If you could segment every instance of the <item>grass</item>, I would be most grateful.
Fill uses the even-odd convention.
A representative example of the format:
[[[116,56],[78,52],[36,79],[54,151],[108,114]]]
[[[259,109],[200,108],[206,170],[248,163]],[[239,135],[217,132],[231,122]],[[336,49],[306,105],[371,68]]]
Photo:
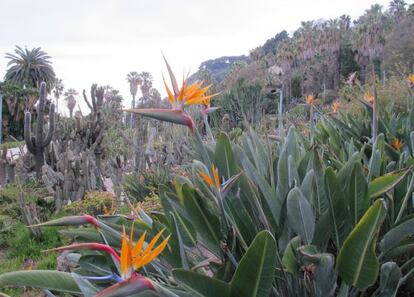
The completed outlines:
[[[7,141],[9,142],[2,143],[0,146],[0,150],[3,150],[4,148],[8,149],[20,147],[20,146],[24,145],[24,141]]]
[[[56,253],[43,253],[40,251],[50,248],[60,246],[61,242],[59,235],[55,228],[44,228],[42,238],[38,239],[33,238],[28,228],[21,223],[18,224],[15,232],[7,238],[7,243],[10,249],[6,250],[6,260],[0,260],[0,274],[13,271],[22,270],[24,269],[23,265],[26,259],[34,260],[36,269],[41,269],[52,270],[56,269]],[[3,293],[13,297],[22,296],[24,291],[22,288],[1,288],[1,293]]]

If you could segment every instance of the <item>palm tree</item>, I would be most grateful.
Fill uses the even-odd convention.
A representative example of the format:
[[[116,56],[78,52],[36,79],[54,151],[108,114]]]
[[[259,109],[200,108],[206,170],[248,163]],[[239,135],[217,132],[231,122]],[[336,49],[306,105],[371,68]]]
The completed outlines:
[[[152,83],[153,79],[152,75],[148,72],[141,72],[139,75],[141,79],[141,81],[140,86],[143,98],[142,98],[144,103],[148,101],[150,98],[150,93],[149,93],[152,87]]]
[[[406,12],[406,10],[405,6],[407,5],[405,1],[403,0],[392,0],[389,5],[389,9],[388,10],[390,14],[394,17],[394,21],[398,23],[399,22],[401,21],[403,17]]]
[[[59,111],[59,99],[62,94],[63,94],[64,86],[62,80],[63,79],[60,79],[56,78],[54,82],[53,89],[52,91],[56,101],[55,107],[56,105],[56,113],[60,112]]]
[[[292,78],[292,70],[294,66],[294,63],[296,59],[296,44],[290,39],[286,39],[279,44],[276,55],[277,64],[281,67],[282,71],[282,82],[285,87],[283,88],[287,98],[290,99],[292,96],[292,90],[291,86]]]
[[[67,106],[69,110],[70,116],[72,119],[73,115],[73,111],[76,105],[76,101],[77,103],[75,96],[79,95],[78,94],[78,93],[75,89],[71,89],[71,88],[67,90],[64,95],[67,102]]]
[[[39,47],[30,50],[26,48],[24,49],[18,46],[17,45],[14,54],[7,53],[5,58],[9,59],[7,73],[6,71],[5,80],[13,81],[30,87],[39,88],[42,81],[46,82],[48,91],[49,93],[55,80],[55,74],[52,66],[51,57]]]
[[[385,41],[385,24],[386,18],[382,12],[382,6],[375,4],[370,9],[366,10],[365,14],[358,19],[354,27],[353,49],[357,52],[355,59],[362,67],[362,76],[365,77],[366,68],[371,65],[374,68],[374,60],[381,62],[382,59]]]
[[[139,86],[141,83],[141,78],[139,74],[135,71],[134,71],[127,74],[127,80],[130,86],[130,92],[132,96],[133,100],[132,101],[132,108],[136,107],[135,106],[135,100],[138,88],[138,84]]]

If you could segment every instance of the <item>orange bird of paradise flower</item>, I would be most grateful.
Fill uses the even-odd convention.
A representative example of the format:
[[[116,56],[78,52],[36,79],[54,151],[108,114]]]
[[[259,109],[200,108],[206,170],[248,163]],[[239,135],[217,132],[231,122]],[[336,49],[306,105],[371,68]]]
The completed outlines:
[[[341,104],[337,101],[333,103],[331,107],[332,107],[332,111],[335,113],[338,113],[339,111],[340,105]]]
[[[309,105],[313,105],[315,102],[315,96],[311,94],[310,94],[306,96],[306,103]]]
[[[372,104],[373,104],[374,100],[374,96],[369,93],[365,93],[364,95],[364,99],[367,103]]]
[[[392,143],[393,148],[397,150],[398,151],[400,151],[403,146],[403,142],[399,139],[397,138],[393,140]]]
[[[213,175],[213,178],[212,178],[207,174],[204,172],[199,172],[200,177],[211,187],[209,188],[217,187],[215,188],[219,190],[221,189],[221,185],[220,183],[218,169],[214,166],[216,165],[212,164],[211,167]]]
[[[184,106],[195,105],[202,105],[205,112],[210,112],[214,110],[214,108],[209,109],[211,98],[218,94],[207,95],[207,91],[209,90],[210,86],[203,87],[203,82],[199,80],[189,85],[188,76],[183,81],[181,88],[179,88],[177,81],[173,72],[165,57],[164,58],[167,67],[172,87],[171,90],[163,77],[164,84],[167,92],[169,101],[172,106],[172,109],[163,109],[151,108],[137,109],[133,108],[124,110],[127,111],[132,112],[158,120],[170,122],[187,126],[194,132],[194,124],[192,119],[184,110]]]
[[[410,74],[412,75],[409,75],[408,80],[408,82],[411,88],[414,88],[414,74]]]
[[[161,254],[166,247],[168,243],[170,236],[169,236],[156,247],[154,247],[164,231],[162,230],[156,234],[146,247],[144,247],[146,233],[145,231],[134,245],[133,243],[133,226],[128,241],[126,233],[124,228],[123,232],[121,249],[120,256],[121,276],[125,279],[130,277],[133,272],[144,266],[148,264]]]

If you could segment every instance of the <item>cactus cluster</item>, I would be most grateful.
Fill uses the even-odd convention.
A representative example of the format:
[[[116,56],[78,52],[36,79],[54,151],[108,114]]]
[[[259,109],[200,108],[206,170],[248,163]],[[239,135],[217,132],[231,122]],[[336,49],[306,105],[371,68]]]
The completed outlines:
[[[42,167],[45,162],[44,152],[45,154],[45,148],[51,143],[54,129],[55,129],[54,112],[54,104],[52,103],[50,107],[49,114],[49,126],[48,131],[46,135],[44,135],[45,111],[46,98],[47,94],[46,87],[46,83],[42,81],[40,88],[40,93],[37,108],[37,122],[36,126],[35,135],[32,135],[32,116],[30,112],[25,112],[24,133],[24,137],[27,148],[33,155],[35,160],[35,165],[36,175],[39,180],[41,177]]]

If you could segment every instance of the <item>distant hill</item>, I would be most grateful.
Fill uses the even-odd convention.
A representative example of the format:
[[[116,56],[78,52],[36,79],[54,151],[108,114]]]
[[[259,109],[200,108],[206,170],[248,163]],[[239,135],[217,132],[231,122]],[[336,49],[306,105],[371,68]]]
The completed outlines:
[[[199,72],[203,70],[207,70],[211,73],[214,83],[220,83],[225,77],[225,76],[235,63],[239,62],[243,62],[247,63],[249,60],[248,56],[243,55],[239,56],[224,56],[219,58],[213,59],[208,60],[201,63],[199,70],[190,77],[190,81],[197,79]]]
[[[268,39],[261,47],[264,52],[264,54],[268,54],[271,53],[276,54],[278,46],[279,46],[280,42],[281,42],[286,39],[289,38],[288,33],[284,30],[283,30],[272,38]]]
[[[199,74],[204,70],[208,70],[211,74],[214,83],[219,84],[225,79],[226,75],[232,68],[236,63],[245,63],[246,65],[250,64],[252,60],[250,56],[242,55],[240,56],[224,56],[219,58],[213,59],[208,60],[201,63],[197,72],[190,77],[190,81],[193,81],[197,79],[200,79]],[[262,51],[264,55],[271,54],[275,54],[277,50],[279,43],[288,37],[287,31],[282,31],[266,41],[264,44],[255,49],[256,50]]]

